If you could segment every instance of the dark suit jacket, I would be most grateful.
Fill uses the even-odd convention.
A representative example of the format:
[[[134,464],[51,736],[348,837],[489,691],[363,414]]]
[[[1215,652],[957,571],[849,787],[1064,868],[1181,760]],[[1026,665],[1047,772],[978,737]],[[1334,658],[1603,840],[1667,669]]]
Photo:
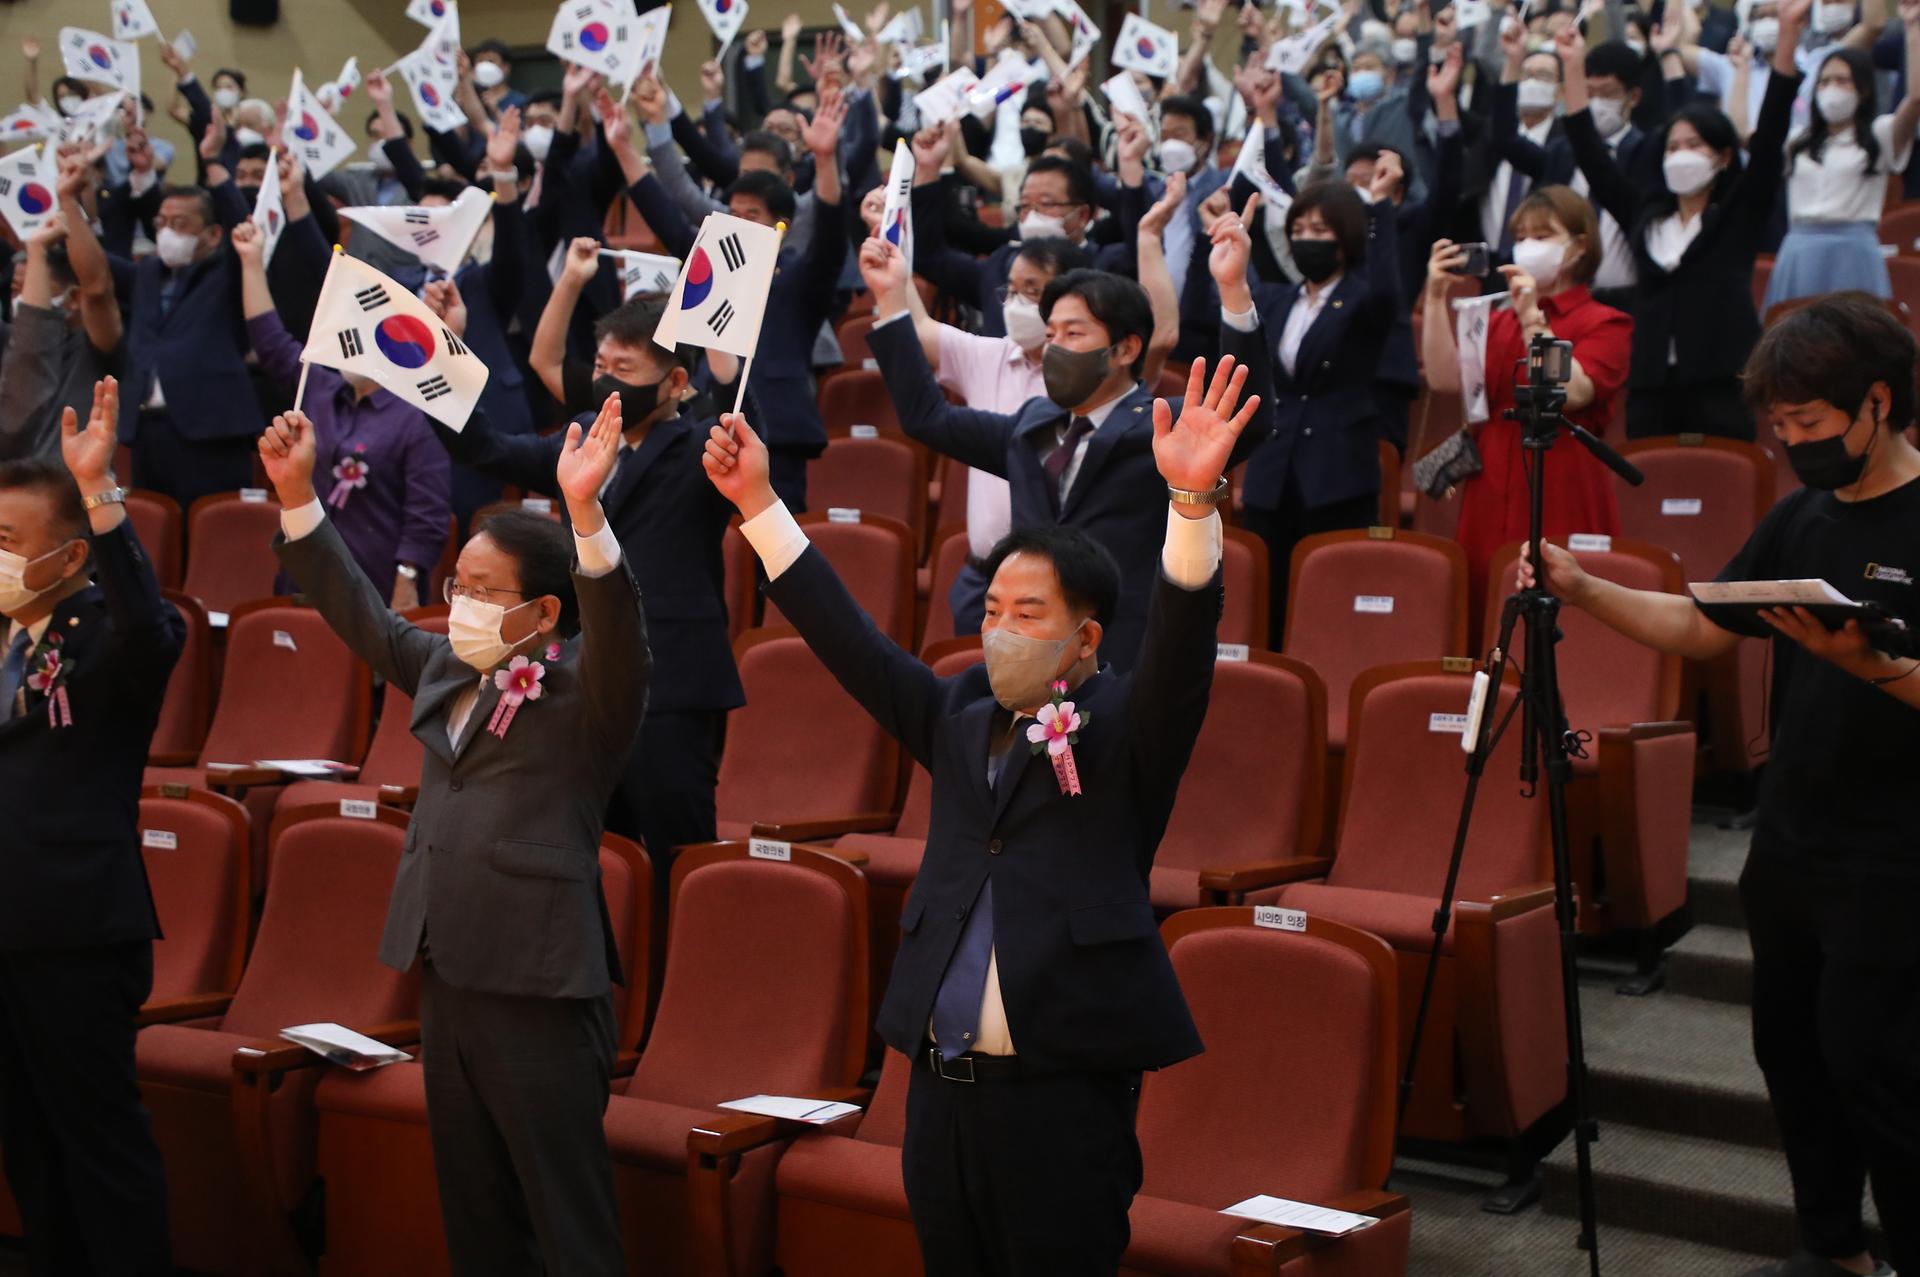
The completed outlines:
[[[1117,669],[1131,669],[1145,634],[1149,596],[1160,575],[1159,559],[1165,531],[1163,510],[1166,488],[1153,459],[1152,393],[1138,385],[1121,399],[1092,435],[1063,507],[1056,508],[1053,486],[1041,465],[1056,443],[1055,431],[1070,415],[1043,397],[1032,399],[1013,414],[991,413],[949,403],[935,380],[911,322],[898,320],[873,328],[868,338],[905,432],[939,452],[1010,481],[1013,526],[1061,523],[1083,528],[1113,554],[1121,570],[1122,590],[1117,612],[1103,642],[1102,653]],[[1264,385],[1266,353],[1258,333],[1241,333],[1223,326],[1220,351],[1250,365],[1248,385]],[[1240,437],[1230,465],[1245,459],[1265,435],[1258,414]]]
[[[43,642],[29,651],[25,673],[39,669],[49,648],[60,653],[71,726],[51,726],[46,694],[22,685],[23,712],[0,721],[0,810],[5,812],[6,833],[0,837],[0,951],[77,948],[153,939],[159,934],[138,837],[139,795],[148,751],[168,679],[185,639],[179,613],[162,598],[155,575],[129,521],[91,541],[97,583],[57,604]]]
[[[712,420],[682,415],[653,427],[638,449],[623,451],[601,502],[645,603],[654,666],[660,674],[649,699],[653,711],[725,711],[746,703],[733,657],[724,594],[722,536],[735,511],[708,480],[700,459]],[[558,498],[554,476],[565,433],[509,435],[496,428],[478,411],[459,434],[434,421],[434,429],[455,460],[499,481]]]
[[[208,257],[181,270],[169,309],[162,315],[161,295],[169,273],[156,254],[132,264],[116,263],[116,272],[126,275],[131,297],[126,340],[126,376],[121,400],[120,437],[129,441],[135,436],[138,417],[157,377],[161,378],[167,409],[182,437],[197,441],[258,435],[265,423],[244,358],[250,349],[239,294],[239,269],[231,249],[223,245]]]
[[[554,998],[604,996],[623,977],[599,878],[598,855],[606,805],[625,768],[645,710],[650,661],[639,595],[624,562],[600,578],[573,574],[583,628],[547,666],[540,699],[521,704],[504,738],[485,730],[501,696],[488,678],[455,749],[446,739],[450,711],[460,691],[474,686],[480,675],[453,656],[447,637],[421,630],[394,614],[356,566],[329,520],[311,534],[291,543],[276,533],[273,546],[283,565],[349,648],[413,700],[411,728],[425,747],[419,794],[393,891],[378,959],[397,970],[408,971],[425,941],[438,974],[458,989]]]
[[[493,204],[493,255],[487,263],[471,263],[459,271],[455,281],[467,306],[468,321],[464,341],[491,371],[478,403],[496,429],[507,434],[531,433],[536,427],[525,389],[524,375],[506,335],[525,291],[528,255],[524,212],[517,201]]]
[[[876,1025],[886,1043],[911,1055],[924,1041],[935,995],[973,903],[989,875],[994,881],[994,939],[1001,991],[1015,1048],[1022,1059],[1039,1068],[1130,1070],[1164,1067],[1200,1052],[1201,1043],[1159,938],[1148,894],[1149,873],[1208,704],[1215,654],[1221,578],[1199,591],[1180,590],[1156,571],[1146,639],[1130,674],[1105,668],[1077,688],[1072,700],[1092,716],[1074,749],[1083,794],[1063,796],[1050,765],[1017,739],[997,785],[987,780],[989,736],[997,707],[982,665],[945,680],[877,631],[814,548],[769,584],[769,594],[850,694],[932,774],[934,788],[927,850],[900,920],[904,934]],[[1164,531],[1164,499],[1148,502]]]
[[[1270,416],[1271,439],[1251,455],[1243,496],[1250,508],[1280,509],[1292,474],[1310,509],[1380,490],[1381,479],[1377,449],[1375,378],[1402,304],[1393,206],[1382,203],[1368,206],[1369,242],[1363,265],[1344,273],[1302,340],[1291,374],[1278,359],[1279,340],[1302,286],[1291,285],[1259,290],[1262,342],[1272,383],[1257,381],[1262,369],[1250,370],[1246,393],[1260,393],[1263,403],[1248,431]]]

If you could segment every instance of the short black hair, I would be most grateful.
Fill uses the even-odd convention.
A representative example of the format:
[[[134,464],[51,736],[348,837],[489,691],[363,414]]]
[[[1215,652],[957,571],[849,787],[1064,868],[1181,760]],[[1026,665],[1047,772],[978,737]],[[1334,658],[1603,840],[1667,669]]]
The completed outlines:
[[[1015,258],[1024,258],[1057,276],[1073,271],[1088,269],[1092,264],[1091,255],[1068,239],[1058,236],[1045,236],[1020,241],[1015,254]]]
[[[237,160],[271,160],[274,152],[265,142],[247,145],[240,148],[237,155]]]
[[[477,60],[482,54],[491,54],[498,57],[504,61],[511,62],[512,56],[506,44],[497,38],[488,38],[480,41],[468,51],[469,60]]]
[[[1093,201],[1093,179],[1089,168],[1060,157],[1043,154],[1029,162],[1023,182],[1034,175],[1055,172],[1065,174],[1069,201],[1077,205],[1091,205]]]
[[[1110,344],[1117,345],[1130,335],[1140,338],[1140,350],[1130,369],[1134,376],[1141,376],[1154,325],[1151,303],[1143,287],[1135,280],[1105,271],[1076,268],[1049,281],[1042,295],[1040,310],[1043,320],[1047,320],[1059,300],[1067,295],[1079,296],[1090,312],[1108,331]]]
[[[443,197],[451,201],[457,200],[466,188],[466,184],[460,181],[436,177],[429,177],[422,182],[421,191],[422,198],[429,196]]]
[[[78,488],[64,464],[43,458],[22,458],[0,462],[0,491],[26,490],[39,492],[49,500],[54,510],[54,530],[63,542],[86,538],[88,534],[88,517]]]
[[[170,185],[163,188],[160,194],[160,202],[164,203],[167,199],[185,199],[193,201],[203,224],[203,229],[217,224],[215,206],[210,194],[205,188],[192,185]]]
[[[648,350],[656,356],[691,370],[691,355],[688,347],[678,346],[670,352],[654,343],[653,338],[666,309],[665,299],[636,297],[623,303],[597,321],[594,328],[594,341],[596,348],[602,340],[610,339],[621,344]]]
[[[1285,227],[1290,238],[1297,221],[1307,212],[1317,210],[1332,232],[1342,254],[1343,270],[1350,270],[1364,260],[1368,236],[1367,207],[1356,191],[1344,180],[1327,180],[1308,184],[1299,191],[1286,213]]]
[[[1347,152],[1346,167],[1360,161],[1377,162],[1382,154],[1392,153],[1401,161],[1401,189],[1405,189],[1410,168],[1408,157],[1397,148],[1380,142],[1366,142],[1354,146]]]
[[[57,105],[58,98],[62,95],[63,88],[72,90],[75,95],[84,98],[91,97],[91,87],[85,83],[72,76],[62,75],[53,81],[54,99]]]
[[[751,150],[771,155],[781,173],[792,173],[794,168],[793,152],[786,139],[766,129],[756,129],[746,133],[741,139],[738,149],[742,155]]]
[[[760,199],[774,217],[790,219],[795,216],[796,202],[792,186],[778,175],[761,170],[741,172],[727,190],[727,201],[737,194]]]
[[[519,588],[524,601],[552,595],[560,600],[559,633],[569,638],[579,629],[578,604],[572,579],[573,537],[564,525],[547,517],[517,508],[493,512],[482,521],[474,535],[484,535],[501,551],[516,562]]]
[[[1605,77],[1616,79],[1630,94],[1639,88],[1641,71],[1645,61],[1644,56],[1636,53],[1625,41],[1614,40],[1591,47],[1585,56],[1585,71],[1588,78]]]
[[[223,67],[216,70],[211,77],[210,83],[217,81],[223,77],[231,78],[243,94],[247,91],[247,79],[244,72],[237,69]]]
[[[1065,159],[1090,171],[1093,164],[1093,154],[1090,145],[1081,138],[1057,135],[1048,140],[1045,151],[1059,150],[1065,152]]]
[[[1748,406],[1762,413],[1777,405],[1823,401],[1845,412],[1858,413],[1873,385],[1884,381],[1890,389],[1889,413],[1883,425],[1898,432],[1913,422],[1917,348],[1914,336],[1882,300],[1863,291],[1851,290],[1826,295],[1776,321],[1760,337],[1741,375]]]
[[[1068,606],[1076,611],[1090,613],[1103,627],[1110,624],[1116,612],[1121,584],[1120,568],[1110,550],[1080,527],[1063,524],[1032,524],[1014,528],[995,545],[981,567],[989,583],[1006,560],[1016,554],[1032,554],[1050,560]]]
[[[1202,138],[1211,141],[1214,136],[1214,124],[1212,115],[1202,99],[1194,95],[1176,95],[1161,100],[1161,114],[1163,121],[1168,114],[1179,115],[1191,120],[1197,135]]]

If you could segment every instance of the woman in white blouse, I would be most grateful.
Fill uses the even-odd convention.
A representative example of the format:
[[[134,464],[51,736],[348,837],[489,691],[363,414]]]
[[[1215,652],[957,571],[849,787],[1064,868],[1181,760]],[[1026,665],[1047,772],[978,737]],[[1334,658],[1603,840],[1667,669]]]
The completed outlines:
[[[1789,231],[1780,247],[1768,285],[1765,307],[1789,299],[1854,288],[1885,298],[1892,294],[1877,231],[1889,177],[1907,167],[1920,114],[1920,74],[1907,77],[1906,96],[1892,113],[1878,114],[1874,71],[1867,53],[1841,48],[1820,63],[1808,125],[1791,139],[1786,149]],[[1904,0],[1900,6],[1909,67],[1920,68],[1920,0]]]

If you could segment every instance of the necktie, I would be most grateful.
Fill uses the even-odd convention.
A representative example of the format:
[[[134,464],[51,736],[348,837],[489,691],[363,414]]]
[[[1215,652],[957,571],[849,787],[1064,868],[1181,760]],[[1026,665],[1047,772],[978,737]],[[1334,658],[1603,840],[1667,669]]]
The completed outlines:
[[[1072,418],[1065,436],[1058,445],[1044,460],[1043,469],[1049,480],[1057,506],[1064,500],[1064,477],[1067,467],[1080,443],[1095,428],[1089,418],[1077,416]]]
[[[943,1059],[951,1060],[971,1048],[976,1031],[993,949],[992,883],[990,877],[982,886],[936,995],[931,1024]],[[1017,742],[1021,717],[1010,716],[1006,710],[995,710],[994,729],[987,762],[990,788],[996,787]]]
[[[1509,177],[1506,194],[1505,207],[1502,217],[1499,250],[1502,255],[1510,258],[1514,242],[1511,226],[1514,215],[1527,195],[1528,178],[1509,165]]]
[[[8,647],[4,661],[0,666],[0,715],[0,719],[14,717],[16,696],[23,681],[25,659],[30,643],[30,632],[22,625]]]

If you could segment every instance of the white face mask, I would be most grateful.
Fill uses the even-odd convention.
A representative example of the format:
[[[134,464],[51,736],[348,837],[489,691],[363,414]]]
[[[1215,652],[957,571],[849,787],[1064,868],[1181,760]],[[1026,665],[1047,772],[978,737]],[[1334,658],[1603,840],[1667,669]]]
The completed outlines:
[[[1605,97],[1596,97],[1589,100],[1589,108],[1594,125],[1599,134],[1604,138],[1610,137],[1621,129],[1625,121],[1625,104],[1622,100]]]
[[[243,126],[234,129],[234,139],[243,148],[264,144],[265,136],[257,130]]]
[[[1544,111],[1552,109],[1557,97],[1557,85],[1538,79],[1528,78],[1520,81],[1517,90],[1518,108],[1523,111]]]
[[[1818,31],[1830,35],[1836,35],[1846,31],[1853,25],[1855,10],[1852,3],[1821,3],[1816,6],[1815,19],[1815,26]]]
[[[484,90],[499,86],[506,78],[505,70],[497,63],[490,61],[483,61],[474,64],[472,73],[475,83]]]
[[[222,110],[232,110],[240,100],[240,94],[237,89],[229,87],[216,89],[213,95],[214,104]]]
[[[165,265],[174,270],[189,266],[194,260],[199,244],[199,237],[167,227],[162,227],[155,236],[157,253]]]
[[[554,132],[552,127],[544,125],[532,125],[522,132],[522,142],[535,160],[543,162],[546,158],[553,140]]]
[[[1551,239],[1525,239],[1516,241],[1513,248],[1514,264],[1534,279],[1538,290],[1543,294],[1557,285],[1570,241]]]
[[[448,621],[448,633],[454,656],[475,670],[485,673],[505,661],[520,644],[505,641],[501,634],[504,618],[509,612],[538,601],[528,600],[512,610],[491,602],[483,603],[464,596],[456,596],[452,601]]]
[[[70,116],[74,115],[83,109],[85,105],[85,99],[73,94],[63,94],[58,98],[57,103],[60,111],[65,115]]]
[[[1822,118],[1829,124],[1845,123],[1852,120],[1859,105],[1859,96],[1854,88],[1838,85],[1832,85],[1818,89],[1816,99]]]
[[[1038,303],[1016,295],[1010,295],[1003,304],[1003,320],[1007,335],[1017,345],[1030,354],[1045,344],[1046,326],[1041,317]]]
[[[1160,145],[1160,154],[1163,171],[1168,174],[1189,172],[1193,167],[1197,159],[1196,149],[1192,144],[1180,139],[1164,139]]]
[[[1022,240],[1053,237],[1068,237],[1064,218],[1036,212],[1030,212],[1021,218],[1018,227]]]
[[[1713,159],[1702,152],[1691,150],[1678,150],[1667,153],[1663,161],[1663,175],[1669,190],[1681,197],[1692,195],[1706,188],[1715,178],[1718,168]]]
[[[1642,40],[1629,40],[1625,42],[1635,55],[1641,57],[1645,57],[1648,45]]]
[[[1761,53],[1771,53],[1777,44],[1779,24],[1777,18],[1765,17],[1753,20],[1748,31],[1749,42]]]
[[[1418,55],[1418,42],[1412,38],[1402,37],[1392,41],[1390,48],[1391,55],[1396,65],[1409,66],[1416,62]]]
[[[67,578],[58,576],[50,585],[35,589],[24,584],[25,572],[34,565],[63,553],[67,547],[63,546],[31,560],[11,551],[0,551],[0,615],[10,616],[30,606],[35,600],[61,585]]]

